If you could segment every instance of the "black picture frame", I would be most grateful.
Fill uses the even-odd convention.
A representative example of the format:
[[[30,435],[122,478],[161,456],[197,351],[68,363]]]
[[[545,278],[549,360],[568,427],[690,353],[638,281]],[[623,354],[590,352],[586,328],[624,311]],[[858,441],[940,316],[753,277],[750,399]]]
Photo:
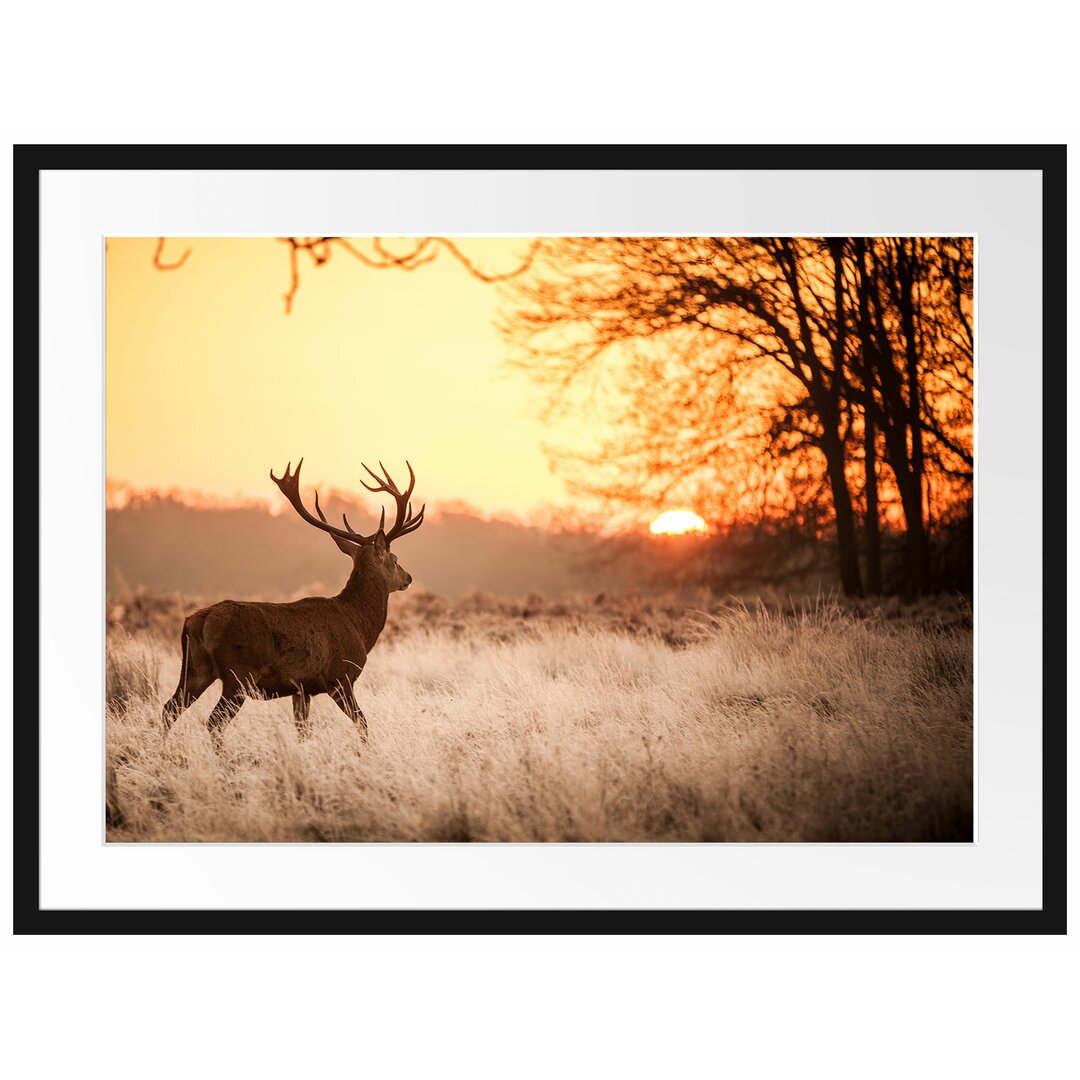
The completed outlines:
[[[13,924],[16,934],[514,933],[987,934],[1060,934],[1066,932],[1066,633],[1064,605],[1047,591],[1057,585],[1043,576],[1042,733],[1042,908],[1037,910],[211,910],[61,910],[40,908],[39,583],[39,177],[42,170],[289,170],[299,161],[319,163],[319,169],[371,169],[614,170],[647,168],[711,170],[1035,170],[1042,175],[1043,370],[1062,365],[1066,335],[1066,251],[1061,239],[1066,220],[1066,148],[1062,145],[772,145],[575,146],[23,145],[14,147],[14,358],[15,445],[20,448],[14,480],[21,525],[14,538],[15,670],[23,675],[13,688],[14,788]],[[1043,382],[1043,566],[1064,566],[1066,425],[1065,372]]]

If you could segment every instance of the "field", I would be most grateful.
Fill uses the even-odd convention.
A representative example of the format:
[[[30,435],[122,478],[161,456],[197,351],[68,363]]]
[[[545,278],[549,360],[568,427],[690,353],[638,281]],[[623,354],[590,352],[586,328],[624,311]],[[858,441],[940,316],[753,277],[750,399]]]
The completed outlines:
[[[311,738],[298,743],[288,700],[248,702],[226,731],[224,757],[215,755],[203,724],[215,697],[213,688],[163,737],[159,709],[176,684],[183,602],[137,596],[111,611],[106,662],[107,838],[116,841],[960,841],[972,839],[972,648],[970,608],[962,598],[907,607],[895,601],[854,606],[828,601],[742,605],[701,595],[690,602],[597,596],[559,603],[534,596],[515,603],[479,596],[456,602],[412,592],[391,597],[391,618],[355,689],[372,732],[366,745],[328,697],[313,700]]]

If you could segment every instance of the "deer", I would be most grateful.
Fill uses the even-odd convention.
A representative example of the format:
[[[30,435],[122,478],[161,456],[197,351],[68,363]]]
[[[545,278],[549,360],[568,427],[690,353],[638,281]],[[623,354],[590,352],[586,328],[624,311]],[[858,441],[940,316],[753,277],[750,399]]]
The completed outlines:
[[[401,492],[380,460],[381,477],[361,462],[374,484],[359,480],[365,490],[391,496],[397,506],[394,524],[386,529],[386,508],[382,506],[378,530],[366,536],[355,531],[343,513],[344,530],[328,523],[315,492],[316,517],[309,512],[299,493],[302,458],[293,472],[290,461],[280,478],[270,469],[270,477],[304,522],[330,535],[341,552],[352,560],[352,569],[342,591],[335,596],[313,596],[286,603],[223,600],[186,616],[181,635],[181,667],[178,686],[162,711],[165,737],[180,715],[217,680],[222,680],[221,694],[206,722],[214,751],[222,755],[224,730],[253,692],[272,698],[291,696],[298,740],[302,742],[310,735],[309,713],[312,696],[327,693],[352,721],[362,741],[367,741],[368,722],[355,698],[354,685],[385,625],[390,592],[407,590],[413,579],[390,550],[391,543],[421,527],[426,505],[413,515],[411,501],[416,477],[408,461],[409,483]]]

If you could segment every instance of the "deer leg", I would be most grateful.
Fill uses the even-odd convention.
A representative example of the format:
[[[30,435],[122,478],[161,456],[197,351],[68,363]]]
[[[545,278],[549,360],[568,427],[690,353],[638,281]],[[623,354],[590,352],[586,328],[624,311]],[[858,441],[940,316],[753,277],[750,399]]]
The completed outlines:
[[[331,692],[332,698],[339,706],[353,721],[362,740],[367,741],[368,728],[366,718],[356,702],[352,685],[348,683],[339,683]]]
[[[177,688],[172,696],[163,707],[162,719],[166,736],[173,724],[186,709],[215,681],[212,666],[198,642],[192,639],[185,629],[182,639],[182,656],[181,669]]]
[[[189,681],[186,685],[182,674],[181,681],[173,695],[165,704],[162,711],[162,718],[165,735],[169,733],[171,727],[185,710],[196,701],[214,680],[200,681],[194,684]]]
[[[308,738],[310,731],[309,713],[311,700],[310,696],[302,690],[293,695],[293,716],[298,736],[298,741],[303,742]]]
[[[197,695],[189,691],[190,658],[189,651],[189,635],[186,628],[181,636],[181,649],[182,653],[181,666],[178,684],[174,693],[164,706],[162,712],[162,718],[165,735],[169,733],[172,725],[179,716],[194,700]]]
[[[221,696],[208,717],[207,726],[215,752],[220,756],[223,750],[223,730],[241,708],[245,699],[242,685],[231,671],[224,676]]]
[[[162,712],[162,720],[166,736],[174,721],[191,702],[188,696],[188,680],[190,660],[189,653],[189,635],[186,623],[181,636],[181,666],[178,684],[174,693],[164,706]]]
[[[194,695],[189,694],[183,682],[183,676],[181,676],[181,682],[172,696],[166,703],[162,710],[162,720],[165,734],[167,735],[175,721],[194,700]]]

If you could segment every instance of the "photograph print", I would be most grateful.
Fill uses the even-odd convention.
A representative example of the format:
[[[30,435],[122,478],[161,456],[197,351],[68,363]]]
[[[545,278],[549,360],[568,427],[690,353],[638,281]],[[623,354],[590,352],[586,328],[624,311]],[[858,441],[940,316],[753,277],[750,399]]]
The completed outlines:
[[[106,477],[105,834],[107,842],[766,842],[973,842],[974,239],[969,236],[762,236],[110,237],[106,239]]]

